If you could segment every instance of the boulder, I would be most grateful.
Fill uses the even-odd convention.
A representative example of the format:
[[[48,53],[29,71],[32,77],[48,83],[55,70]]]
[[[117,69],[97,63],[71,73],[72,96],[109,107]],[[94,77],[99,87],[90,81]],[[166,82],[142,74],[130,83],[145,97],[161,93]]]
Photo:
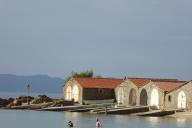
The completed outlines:
[[[0,107],[5,107],[11,102],[9,100],[0,98]]]
[[[54,100],[49,97],[45,95],[38,95],[38,97],[33,100],[32,103],[32,104],[36,104],[45,103],[52,102]]]
[[[58,100],[54,100],[54,101],[50,107],[57,107],[66,106],[70,106],[74,105],[74,102],[72,101]]]
[[[23,104],[23,103],[27,103],[29,99],[29,103],[30,102],[34,99],[34,97],[28,96],[20,96],[18,97],[14,98],[16,99],[10,98],[9,97],[10,105],[11,106],[19,106]]]
[[[27,103],[28,99],[30,103],[34,98],[35,97],[27,96],[20,96],[16,98],[19,102],[23,103]]]
[[[14,100],[14,98],[9,98],[8,100],[11,104]]]

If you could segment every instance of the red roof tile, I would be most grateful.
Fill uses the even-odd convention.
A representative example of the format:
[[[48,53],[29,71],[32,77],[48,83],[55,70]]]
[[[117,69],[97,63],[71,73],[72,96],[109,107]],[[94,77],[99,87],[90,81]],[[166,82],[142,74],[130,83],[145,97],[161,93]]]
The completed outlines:
[[[172,91],[173,90],[183,85],[185,83],[183,82],[154,82],[155,85],[162,90],[166,92]]]
[[[123,82],[123,79],[106,78],[105,78],[74,78],[74,80],[75,80],[84,88],[106,88],[113,89]]]
[[[151,78],[128,78],[130,81],[134,83],[137,87],[141,87],[147,84],[151,81],[154,83],[155,83],[156,86],[164,91],[170,91],[174,89],[179,87],[180,86],[186,82],[184,81],[180,81],[176,79],[167,79]],[[107,78],[73,78],[84,88],[108,88],[113,89],[119,85],[124,81],[123,79]]]
[[[149,83],[150,81],[150,79],[142,78],[128,78],[130,81],[134,83],[137,87],[141,87]]]
[[[182,82],[184,83],[179,86],[169,91],[168,92],[168,93],[176,90],[182,87],[183,86],[184,86],[189,83],[192,82],[192,80],[184,82]]]
[[[141,87],[147,84],[151,81],[158,82],[181,82],[176,79],[167,79],[153,78],[127,78],[130,80],[138,87]]]

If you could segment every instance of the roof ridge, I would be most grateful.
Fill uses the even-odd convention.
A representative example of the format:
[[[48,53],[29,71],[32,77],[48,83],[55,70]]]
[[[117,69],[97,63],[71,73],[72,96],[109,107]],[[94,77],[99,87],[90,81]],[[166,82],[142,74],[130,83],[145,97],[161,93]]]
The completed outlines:
[[[173,83],[186,83],[188,81],[176,81],[166,80],[168,81],[164,80],[165,81],[159,80],[150,80],[153,82],[159,82],[164,83],[162,82]]]
[[[154,80],[177,80],[179,79],[173,78],[152,78],[138,77],[126,77],[129,79],[141,79]]]
[[[74,77],[72,78],[85,79],[107,79],[120,80],[124,80],[122,78],[118,78],[106,77],[99,78],[95,77]]]

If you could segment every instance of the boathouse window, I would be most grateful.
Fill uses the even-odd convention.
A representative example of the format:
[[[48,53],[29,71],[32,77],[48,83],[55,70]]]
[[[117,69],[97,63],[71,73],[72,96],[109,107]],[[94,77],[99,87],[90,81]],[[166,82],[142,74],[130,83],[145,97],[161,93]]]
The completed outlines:
[[[168,101],[171,102],[171,95],[168,96]]]

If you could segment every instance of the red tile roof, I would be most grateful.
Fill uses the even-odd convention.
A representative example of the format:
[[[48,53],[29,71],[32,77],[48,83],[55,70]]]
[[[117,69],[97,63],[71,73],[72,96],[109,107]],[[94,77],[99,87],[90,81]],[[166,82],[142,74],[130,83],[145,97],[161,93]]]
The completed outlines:
[[[106,78],[105,78],[74,78],[74,80],[75,80],[84,88],[106,88],[113,89],[123,82],[123,79]]]
[[[168,93],[176,90],[182,87],[183,86],[184,86],[189,83],[192,82],[192,80],[186,82],[182,82],[184,83],[179,86],[167,92]]]
[[[141,87],[149,83],[150,81],[150,79],[142,78],[128,78],[130,81],[134,83],[137,87]]]
[[[137,87],[141,87],[147,84],[152,81],[157,87],[164,91],[168,92],[174,89],[179,87],[180,86],[186,82],[184,81],[180,81],[176,79],[167,79],[151,78],[128,78],[130,81],[134,83]],[[124,81],[123,79],[107,78],[72,78],[75,80],[84,88],[106,88],[113,89],[119,85]]]
[[[171,91],[177,88],[178,88],[184,84],[184,82],[153,82],[156,86],[162,90],[162,91],[167,92]]]
[[[134,83],[137,87],[141,87],[147,84],[151,81],[156,82],[181,82],[179,80],[175,79],[167,79],[153,78],[127,78]]]

